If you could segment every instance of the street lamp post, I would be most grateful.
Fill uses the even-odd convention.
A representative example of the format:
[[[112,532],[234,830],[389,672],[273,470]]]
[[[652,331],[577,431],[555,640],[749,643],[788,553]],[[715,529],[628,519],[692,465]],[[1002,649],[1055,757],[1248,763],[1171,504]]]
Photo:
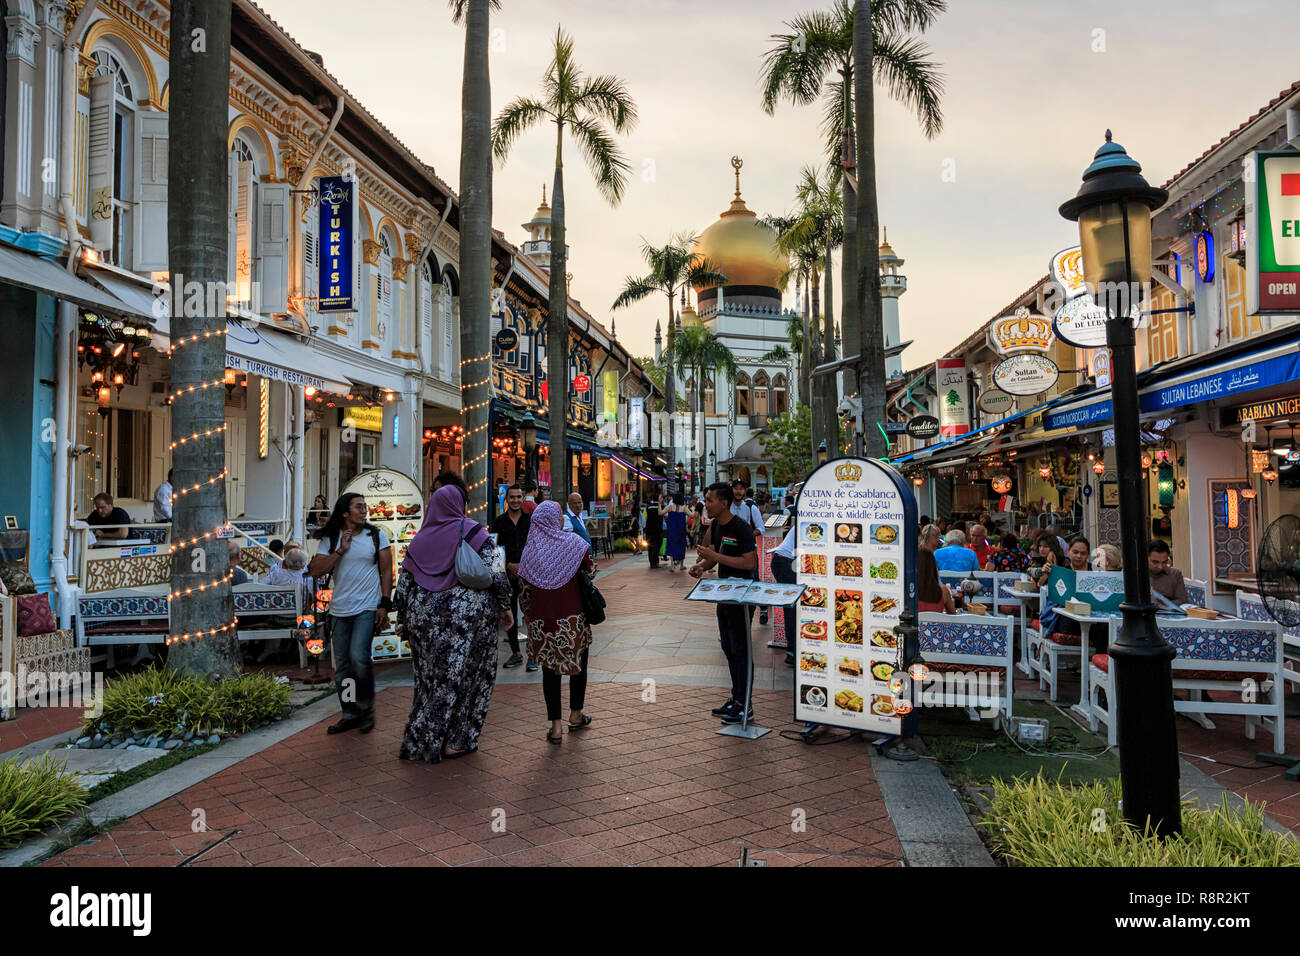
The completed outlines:
[[[704,484],[712,483],[717,480],[717,472],[716,468],[717,458],[715,451],[710,451],[708,455],[709,463],[709,470],[708,475],[710,476],[709,481],[701,483]]]
[[[524,451],[524,485],[530,494],[537,487],[537,463],[536,422],[529,410],[524,416],[520,423],[520,430]]]
[[[1148,824],[1161,837],[1181,832],[1178,756],[1171,669],[1175,652],[1160,635],[1151,598],[1139,439],[1139,413],[1134,355],[1135,337],[1130,311],[1151,276],[1151,212],[1167,201],[1167,191],[1149,185],[1140,174],[1141,166],[1118,144],[1112,143],[1109,129],[1074,198],[1059,206],[1062,217],[1078,222],[1085,278],[1095,300],[1107,309],[1106,336],[1111,355],[1113,417],[1121,526],[1129,532],[1122,536],[1125,592],[1120,633],[1108,652],[1114,663],[1115,701],[1125,820],[1142,831]]]
[[[817,449],[817,464],[823,464],[827,461],[828,455],[827,446],[825,441],[821,441]]]

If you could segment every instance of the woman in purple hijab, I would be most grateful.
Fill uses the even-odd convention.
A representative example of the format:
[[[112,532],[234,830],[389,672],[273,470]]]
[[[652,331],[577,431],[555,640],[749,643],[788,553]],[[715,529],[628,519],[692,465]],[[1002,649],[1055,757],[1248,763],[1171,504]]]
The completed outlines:
[[[561,718],[561,675],[570,675],[570,710],[567,722],[571,732],[587,727],[593,719],[583,713],[591,630],[583,611],[577,576],[581,572],[594,575],[594,564],[589,543],[578,534],[564,531],[560,507],[555,501],[540,503],[532,514],[530,527],[517,572],[521,582],[520,607],[527,628],[529,657],[542,667],[544,696],[551,725],[546,737],[549,743],[561,744],[564,723]]]
[[[482,525],[467,518],[462,490],[450,484],[438,488],[428,503],[422,525],[403,559],[394,604],[403,637],[410,642],[413,654],[414,696],[399,755],[400,759],[419,759],[434,762],[475,752],[495,683],[498,628],[511,626],[511,590],[503,567],[487,590],[477,591],[460,586],[454,566],[459,542],[465,540],[491,566],[496,551]]]

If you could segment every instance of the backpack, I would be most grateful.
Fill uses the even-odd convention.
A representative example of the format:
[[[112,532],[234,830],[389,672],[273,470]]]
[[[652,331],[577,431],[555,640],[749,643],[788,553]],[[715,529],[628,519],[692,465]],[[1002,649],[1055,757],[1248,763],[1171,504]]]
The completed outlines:
[[[365,526],[369,533],[373,543],[374,549],[374,559],[376,564],[378,564],[378,556],[380,552],[379,533],[379,529],[375,526],[368,523]],[[338,538],[332,535],[329,540],[330,544],[329,552],[333,552],[337,546],[338,542]]]

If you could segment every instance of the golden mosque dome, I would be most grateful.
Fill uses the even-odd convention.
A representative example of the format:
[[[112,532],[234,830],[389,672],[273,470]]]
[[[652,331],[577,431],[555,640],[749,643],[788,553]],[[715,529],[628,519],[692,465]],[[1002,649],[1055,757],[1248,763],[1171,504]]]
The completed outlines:
[[[739,173],[742,163],[738,157],[732,157],[736,178],[735,196],[728,209],[698,237],[694,249],[695,253],[708,259],[715,268],[728,277],[724,289],[736,286],[779,290],[781,276],[788,268],[788,259],[777,250],[775,231],[761,223],[755,213],[747,208],[740,194]]]
[[[701,320],[693,306],[688,303],[681,310],[679,314],[680,323],[683,328],[690,327],[698,327],[703,325],[703,321]]]

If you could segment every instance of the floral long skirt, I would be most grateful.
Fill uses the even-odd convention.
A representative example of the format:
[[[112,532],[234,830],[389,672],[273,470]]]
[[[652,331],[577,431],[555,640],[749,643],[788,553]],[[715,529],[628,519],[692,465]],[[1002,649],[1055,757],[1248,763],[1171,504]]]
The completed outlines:
[[[443,592],[430,592],[415,584],[405,571],[405,619],[403,636],[410,641],[413,653],[414,691],[412,707],[399,754],[403,758],[438,762],[444,749],[458,751],[476,748],[495,684],[497,660],[497,617],[500,606],[494,590],[478,592],[457,586]]]

